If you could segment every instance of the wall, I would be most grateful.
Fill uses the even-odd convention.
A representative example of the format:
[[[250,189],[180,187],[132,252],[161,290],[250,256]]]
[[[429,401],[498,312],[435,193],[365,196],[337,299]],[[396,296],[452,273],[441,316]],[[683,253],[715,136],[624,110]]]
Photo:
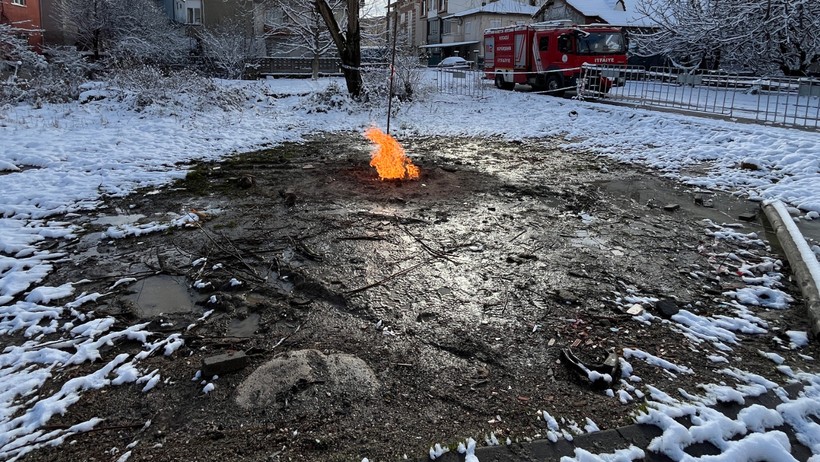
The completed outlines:
[[[546,9],[539,20],[542,21],[546,21],[566,19],[570,19],[576,24],[585,24],[588,22],[585,17],[576,10],[570,7],[564,2],[560,0],[556,0],[551,6]]]
[[[12,4],[12,0],[0,0],[0,19],[5,23],[11,23],[16,27],[22,29],[33,30],[29,37],[29,44],[39,51],[42,47],[43,42],[40,30],[42,26],[41,21],[41,13],[39,0],[23,0],[25,5]]]

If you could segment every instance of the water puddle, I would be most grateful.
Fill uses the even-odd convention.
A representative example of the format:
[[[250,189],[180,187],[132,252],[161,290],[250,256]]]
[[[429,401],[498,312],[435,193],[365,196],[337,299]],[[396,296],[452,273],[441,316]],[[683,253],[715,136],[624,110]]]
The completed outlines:
[[[260,321],[260,315],[256,313],[251,313],[244,319],[233,319],[227,329],[227,335],[230,337],[252,337],[259,327]]]
[[[140,318],[150,318],[161,314],[180,313],[189,313],[193,311],[195,306],[184,278],[162,275],[158,275],[136,282],[129,288],[136,292],[124,298],[133,302],[137,307]]]

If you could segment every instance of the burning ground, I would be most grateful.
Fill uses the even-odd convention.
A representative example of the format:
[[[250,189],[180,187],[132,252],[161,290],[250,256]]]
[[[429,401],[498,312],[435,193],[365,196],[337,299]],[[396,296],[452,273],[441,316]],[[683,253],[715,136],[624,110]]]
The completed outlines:
[[[82,308],[98,319],[113,319],[112,332],[136,325],[153,334],[153,351],[137,334],[100,348],[106,358],[151,351],[131,367],[112,371],[124,384],[85,391],[81,400],[47,422],[46,430],[55,431],[102,416],[91,433],[71,434],[65,444],[32,452],[25,460],[116,460],[130,451],[131,460],[390,460],[423,457],[433,443],[453,444],[467,437],[517,441],[549,435],[543,412],[562,420],[564,428],[584,428],[589,417],[601,429],[630,423],[653,387],[679,397],[678,388],[695,393],[704,382],[746,386],[754,373],[783,384],[787,377],[770,356],[775,351],[792,370],[815,371],[816,346],[797,347],[806,325],[800,305],[780,306],[798,295],[755,223],[736,224],[738,215],[756,207],[727,195],[701,192],[589,154],[561,152],[556,139],[510,142],[461,138],[409,138],[400,140],[421,173],[417,181],[381,181],[368,163],[371,149],[359,133],[338,133],[211,163],[196,164],[185,179],[166,189],[147,190],[108,202],[105,208],[71,217],[77,239],[55,242],[52,250],[66,256],[43,284],[56,289],[73,280],[83,292],[105,294]],[[594,383],[559,361],[562,349],[571,348],[584,364],[600,363],[613,351],[622,367],[609,383]],[[203,359],[240,352],[247,356],[246,366],[214,377],[201,371]],[[45,396],[67,380],[97,371],[93,363],[62,369],[39,393]],[[41,344],[59,336],[46,331]]]

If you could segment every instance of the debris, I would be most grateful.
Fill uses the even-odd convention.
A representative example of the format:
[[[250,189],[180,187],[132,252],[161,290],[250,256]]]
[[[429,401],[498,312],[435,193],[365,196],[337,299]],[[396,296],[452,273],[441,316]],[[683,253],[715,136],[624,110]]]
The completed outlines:
[[[656,302],[655,306],[662,318],[668,319],[679,312],[679,309],[677,305],[673,300],[669,299],[663,299]]]
[[[757,213],[756,211],[752,211],[750,212],[743,213],[738,216],[740,220],[749,222],[753,222],[757,220]]]
[[[563,289],[559,289],[555,294],[558,300],[565,303],[570,304],[577,303],[577,299],[573,294],[568,291]]]
[[[601,389],[610,387],[620,372],[620,362],[617,354],[612,350],[607,357],[602,363],[586,365],[569,349],[563,349],[561,353],[560,359],[568,368],[576,373],[580,379],[588,382],[589,386],[596,389]]]
[[[709,208],[713,207],[713,200],[708,196],[701,194],[695,195],[694,202],[697,206],[698,205]]]
[[[279,195],[284,199],[285,207],[291,207],[295,205],[296,197],[295,193],[290,190],[279,190]]]
[[[638,304],[633,304],[630,308],[626,310],[626,313],[633,316],[637,316],[640,315],[645,311],[642,305]]]
[[[681,208],[679,204],[668,204],[663,206],[663,210],[670,212],[676,211]]]
[[[250,175],[245,175],[240,177],[237,181],[238,186],[245,189],[248,189],[256,185],[256,180],[254,176]]]
[[[238,351],[204,358],[202,361],[202,375],[205,377],[211,377],[215,375],[222,375],[226,373],[243,369],[248,363],[248,359],[244,352]]]

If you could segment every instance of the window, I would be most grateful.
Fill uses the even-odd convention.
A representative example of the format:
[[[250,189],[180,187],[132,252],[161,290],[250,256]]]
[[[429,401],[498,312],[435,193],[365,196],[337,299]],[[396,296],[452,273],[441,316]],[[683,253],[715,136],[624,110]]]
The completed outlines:
[[[601,54],[624,53],[626,48],[624,42],[623,34],[618,33],[590,33],[584,36],[579,36],[578,42],[579,48],[579,53],[590,54]]]
[[[11,3],[15,5],[24,6],[26,6],[26,0],[11,0]]]
[[[444,20],[443,23],[443,29],[442,34],[444,35],[448,35],[452,33],[452,22],[448,20]]]
[[[187,10],[187,24],[201,24],[202,20],[201,12],[201,8],[192,8],[188,7]]]
[[[540,37],[539,42],[539,51],[548,51],[549,47],[549,37]]]
[[[558,47],[559,51],[563,53],[567,53],[571,52],[571,43],[570,36],[566,35],[561,35],[558,39]]]
[[[490,28],[497,28],[501,27],[502,23],[500,19],[491,19],[490,22]]]
[[[473,22],[472,20],[468,20],[466,21],[465,22],[465,34],[472,34],[473,32]]]

